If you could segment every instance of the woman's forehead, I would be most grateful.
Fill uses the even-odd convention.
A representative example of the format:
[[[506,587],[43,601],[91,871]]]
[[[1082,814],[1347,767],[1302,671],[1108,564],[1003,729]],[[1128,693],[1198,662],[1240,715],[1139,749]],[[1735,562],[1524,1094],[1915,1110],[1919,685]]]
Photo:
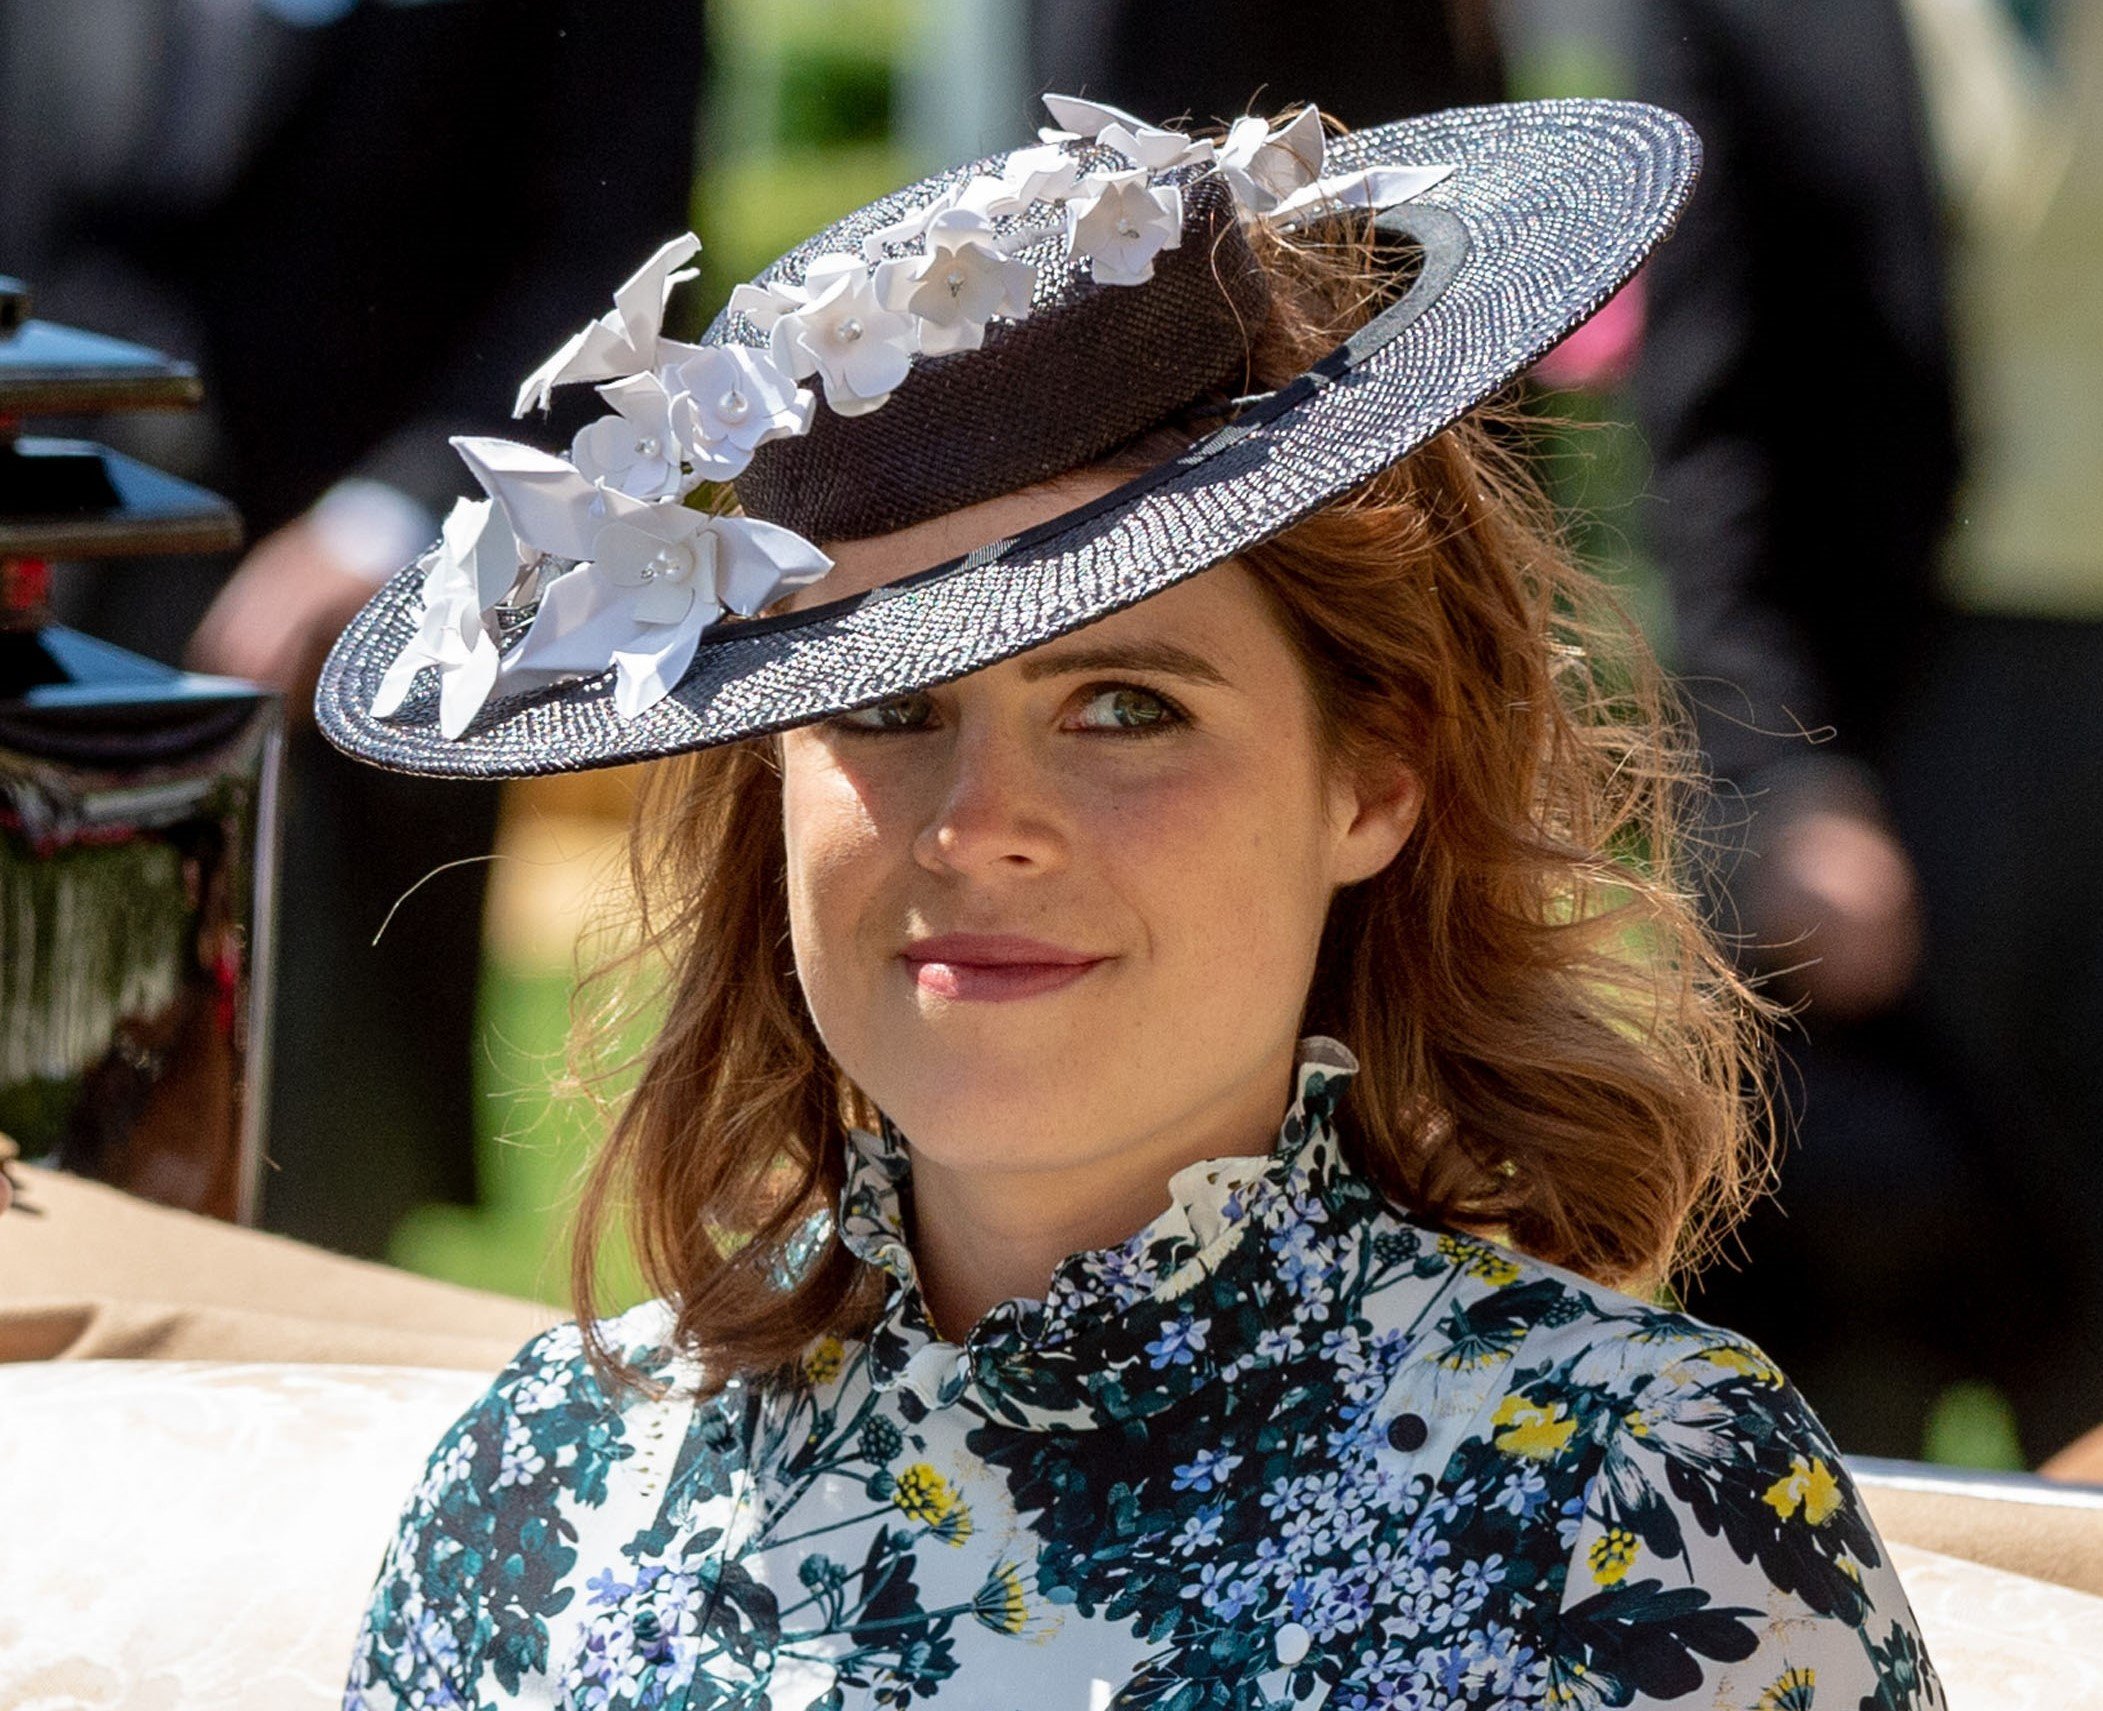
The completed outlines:
[[[891,533],[856,540],[824,543],[822,549],[833,562],[833,570],[816,582],[794,590],[776,609],[792,612],[865,592],[962,556],[985,545],[1020,533],[1106,495],[1129,477],[1086,468],[1040,484],[969,505]]]

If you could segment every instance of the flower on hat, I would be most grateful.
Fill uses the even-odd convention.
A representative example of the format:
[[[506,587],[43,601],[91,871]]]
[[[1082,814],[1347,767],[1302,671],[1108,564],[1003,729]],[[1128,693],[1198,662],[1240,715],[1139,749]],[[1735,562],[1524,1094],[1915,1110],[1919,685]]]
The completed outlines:
[[[828,406],[841,416],[863,415],[880,407],[906,375],[919,345],[918,325],[911,314],[887,308],[878,296],[872,271],[855,256],[827,255],[812,260],[801,289],[808,300],[803,306],[779,315],[771,329],[774,358],[800,380],[818,374]]]
[[[1098,284],[1138,285],[1152,278],[1154,259],[1162,250],[1180,245],[1182,217],[1181,191],[1174,185],[1152,187],[1145,169],[1084,180],[1081,189],[1092,189],[1092,194],[1068,201],[1068,257],[1087,256],[1093,277]]]
[[[945,209],[928,225],[923,255],[887,261],[877,270],[877,293],[887,306],[910,314],[919,320],[919,350],[926,355],[981,348],[987,321],[998,314],[1017,321],[1027,316],[1037,271],[1032,265],[1005,254],[990,218],[967,207]]]
[[[1218,152],[1218,165],[1240,208],[1249,213],[1268,213],[1284,199],[1320,179],[1326,155],[1326,139],[1319,111],[1310,105],[1276,130],[1262,117],[1245,116],[1234,121]]]
[[[1039,202],[1061,200],[1072,191],[1081,173],[1081,163],[1065,146],[1052,144],[1015,151],[1008,156],[999,179],[975,178],[967,191],[979,191],[981,186],[998,187],[984,192],[987,204],[982,211],[994,216],[1019,214]]]
[[[1209,140],[1193,139],[1181,131],[1147,125],[1135,116],[1113,105],[1047,93],[1043,102],[1063,130],[1051,133],[1047,141],[1068,136],[1092,140],[1121,154],[1135,166],[1155,173],[1183,165],[1210,162],[1214,157],[1214,146]]]
[[[495,683],[499,664],[497,649],[486,628],[483,614],[508,593],[519,573],[518,544],[508,524],[490,500],[459,500],[444,523],[440,544],[426,557],[419,628],[383,675],[371,709],[376,717],[388,717],[404,703],[421,668],[436,665],[440,674],[440,730],[448,739],[456,737],[471,723]]]
[[[518,540],[532,551],[575,561],[593,557],[596,535],[614,504],[636,507],[642,502],[630,500],[589,479],[569,461],[524,445],[495,438],[457,437],[451,441],[485,491],[503,511]]]
[[[681,624],[700,608],[703,625],[721,616],[721,603],[716,597],[717,542],[702,513],[683,506],[652,506],[605,524],[594,543],[598,577],[622,591],[628,613],[638,625]]]
[[[770,352],[737,345],[701,347],[664,375],[672,391],[670,417],[696,477],[725,482],[743,472],[758,444],[807,432],[816,398],[777,363]]]
[[[616,410],[581,429],[572,443],[571,462],[586,480],[603,483],[636,499],[676,498],[682,490],[680,448],[672,420],[673,398],[655,375],[640,374],[596,388]]]
[[[682,266],[700,251],[700,241],[689,232],[663,246],[614,293],[615,308],[580,330],[525,380],[516,399],[514,415],[524,415],[530,408],[546,406],[554,386],[570,382],[613,379],[656,368],[669,358],[694,348],[661,338],[664,308],[673,288],[696,275]]]
[[[787,590],[825,575],[832,562],[791,530],[749,519],[712,516],[679,504],[639,504],[618,500],[595,540],[595,557],[551,579],[523,639],[500,661],[499,682],[514,694],[566,680],[615,671],[614,709],[621,718],[634,719],[667,696],[689,667],[703,630],[729,610],[753,616]]]

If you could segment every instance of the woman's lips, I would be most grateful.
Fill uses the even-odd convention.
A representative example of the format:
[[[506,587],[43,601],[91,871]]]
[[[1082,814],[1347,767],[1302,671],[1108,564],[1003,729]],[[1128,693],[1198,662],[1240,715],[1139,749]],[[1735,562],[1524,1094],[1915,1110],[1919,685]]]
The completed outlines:
[[[914,942],[900,954],[917,987],[930,995],[952,1000],[997,1002],[1037,996],[1068,986],[1108,959],[1030,939],[1006,935],[952,934]]]

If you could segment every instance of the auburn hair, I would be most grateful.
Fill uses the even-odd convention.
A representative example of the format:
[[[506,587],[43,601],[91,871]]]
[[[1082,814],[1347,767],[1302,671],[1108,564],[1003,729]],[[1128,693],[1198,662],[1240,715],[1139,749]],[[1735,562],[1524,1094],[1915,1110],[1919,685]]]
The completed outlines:
[[[1609,587],[1574,561],[1531,467],[1518,418],[1479,410],[1380,475],[1241,555],[1303,663],[1331,761],[1346,768],[1411,767],[1424,787],[1421,817],[1396,861],[1333,898],[1303,1026],[1339,1038],[1363,1064],[1338,1114],[1351,1162],[1395,1204],[1425,1219],[1494,1233],[1521,1250],[1615,1287],[1650,1293],[1704,1257],[1771,1174],[1772,1138],[1764,1065],[1767,1011],[1702,920],[1695,881],[1702,788],[1681,714],[1646,644]],[[663,1016],[585,1179],[573,1252],[573,1296],[595,1361],[614,1378],[632,1377],[594,1334],[596,1257],[615,1220],[624,1218],[645,1283],[674,1304],[678,1338],[713,1384],[790,1361],[820,1335],[855,1336],[880,1310],[880,1281],[828,1231],[846,1170],[847,1130],[876,1116],[820,1042],[790,952],[779,776],[769,739],[657,761],[644,771],[629,849],[636,917],[625,950],[585,985],[578,1017],[589,1077],[610,1072],[603,1049],[645,1005]],[[1235,387],[1110,461],[1136,470],[1182,449],[1227,398],[1297,376],[1391,298],[1408,264],[1364,234],[1318,242],[1259,229],[1254,240],[1275,297]]]

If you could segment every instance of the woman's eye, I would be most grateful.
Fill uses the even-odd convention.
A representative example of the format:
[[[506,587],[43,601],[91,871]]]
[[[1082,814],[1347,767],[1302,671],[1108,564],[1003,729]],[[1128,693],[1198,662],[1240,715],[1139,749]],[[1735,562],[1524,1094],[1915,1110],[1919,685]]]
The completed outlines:
[[[837,716],[830,722],[845,729],[867,732],[898,732],[919,730],[933,722],[934,706],[931,697],[921,692],[912,692]]]
[[[1082,705],[1077,723],[1084,729],[1135,732],[1158,729],[1183,722],[1183,714],[1163,696],[1135,686],[1107,686],[1089,694]]]

